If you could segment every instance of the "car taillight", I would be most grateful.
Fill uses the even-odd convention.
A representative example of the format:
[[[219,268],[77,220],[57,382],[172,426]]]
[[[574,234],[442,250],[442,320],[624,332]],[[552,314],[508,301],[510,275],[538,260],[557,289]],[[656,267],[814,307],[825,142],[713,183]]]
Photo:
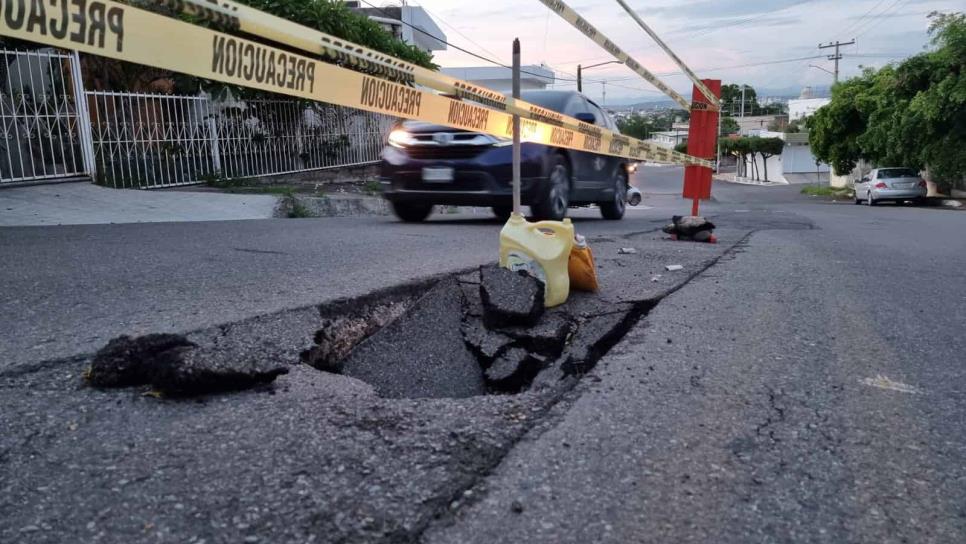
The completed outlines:
[[[887,186],[884,182],[880,182],[875,185],[875,188],[883,189],[887,188]]]
[[[920,180],[918,184],[918,186],[922,188],[926,188],[927,186],[927,184],[925,180]]]

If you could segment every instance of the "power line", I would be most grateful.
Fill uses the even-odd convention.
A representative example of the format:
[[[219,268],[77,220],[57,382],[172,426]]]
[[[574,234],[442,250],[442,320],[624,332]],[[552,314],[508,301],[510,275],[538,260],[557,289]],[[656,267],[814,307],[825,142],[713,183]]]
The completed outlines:
[[[811,56],[772,60],[746,64],[720,67],[710,67],[695,69],[699,72],[712,72],[731,69],[736,69],[753,67],[810,60],[825,58],[823,55],[815,55]],[[656,75],[664,77],[679,75],[685,75],[680,71],[676,71],[657,74]],[[620,78],[612,81],[623,81],[635,78]]]
[[[512,69],[511,67],[497,60],[489,58],[456,45],[419,27],[400,20],[400,23],[433,39],[448,46],[479,59],[503,68]],[[523,70],[520,72],[529,75],[545,80],[549,80],[576,83],[577,79],[575,74],[570,73],[563,71],[559,72],[572,76],[572,78],[562,78],[555,75],[551,78],[545,75]],[[385,9],[375,5],[367,0],[360,0],[365,4],[377,10],[384,15],[391,16]],[[626,89],[649,93],[658,93],[658,91],[647,90],[621,85],[614,85]],[[609,84],[611,82],[604,80],[588,79],[584,78],[584,81],[595,83]],[[441,19],[439,20],[451,28],[456,29]],[[476,45],[482,49],[486,49],[478,44]],[[463,34],[457,30],[458,33]]]
[[[400,21],[400,23],[433,39],[448,46],[486,62],[505,68],[513,70],[511,67],[501,62],[497,61],[451,43],[442,38],[431,33],[421,28],[404,21]],[[364,3],[372,8],[377,10],[384,15],[391,17],[393,16],[383,8],[375,5],[367,0],[360,0]],[[540,78],[550,80],[548,76],[531,72],[525,70],[521,70],[522,73]]]

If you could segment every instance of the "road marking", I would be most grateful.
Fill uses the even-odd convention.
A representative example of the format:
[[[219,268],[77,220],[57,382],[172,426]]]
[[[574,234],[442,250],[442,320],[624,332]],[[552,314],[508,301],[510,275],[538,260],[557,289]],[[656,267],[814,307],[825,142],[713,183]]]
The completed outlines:
[[[881,374],[873,378],[865,378],[859,381],[865,385],[882,389],[896,391],[911,394],[918,394],[922,392],[920,390],[910,385],[895,381]]]

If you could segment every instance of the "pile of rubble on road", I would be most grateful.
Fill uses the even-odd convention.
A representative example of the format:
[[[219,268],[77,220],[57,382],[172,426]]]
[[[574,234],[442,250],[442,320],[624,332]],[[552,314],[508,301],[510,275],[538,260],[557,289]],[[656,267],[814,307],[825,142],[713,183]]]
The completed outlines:
[[[278,376],[288,373],[287,365],[269,361],[256,357],[249,357],[230,351],[201,348],[183,336],[174,334],[151,334],[134,338],[123,336],[113,339],[96,354],[85,376],[90,384],[96,387],[109,388],[150,385],[156,393],[172,396],[188,396],[245,389],[273,382]]]
[[[662,229],[665,233],[670,234],[672,239],[683,241],[691,241],[707,243],[716,243],[717,239],[713,233],[715,225],[704,217],[698,216],[672,216],[672,223],[668,224]]]

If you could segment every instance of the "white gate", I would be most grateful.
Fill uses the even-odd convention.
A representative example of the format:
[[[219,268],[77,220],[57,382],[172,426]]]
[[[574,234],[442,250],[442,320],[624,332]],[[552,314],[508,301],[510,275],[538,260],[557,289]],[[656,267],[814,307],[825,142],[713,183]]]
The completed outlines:
[[[48,181],[90,176],[90,147],[84,137],[88,129],[83,111],[78,112],[80,71],[77,54],[58,52],[49,49],[33,51],[0,50],[3,62],[0,66],[0,157],[0,183]]]
[[[3,60],[0,70],[0,184],[91,178],[97,183],[116,188],[152,188],[194,184],[217,178],[225,179],[293,173],[377,162],[395,118],[349,108],[292,99],[213,101],[207,97],[84,90],[78,54],[47,49],[31,51],[0,50]]]
[[[90,91],[87,95],[91,120],[96,178],[97,183],[117,188],[156,188],[198,183],[217,174],[218,170],[208,100],[204,97],[178,96],[151,94]]]

